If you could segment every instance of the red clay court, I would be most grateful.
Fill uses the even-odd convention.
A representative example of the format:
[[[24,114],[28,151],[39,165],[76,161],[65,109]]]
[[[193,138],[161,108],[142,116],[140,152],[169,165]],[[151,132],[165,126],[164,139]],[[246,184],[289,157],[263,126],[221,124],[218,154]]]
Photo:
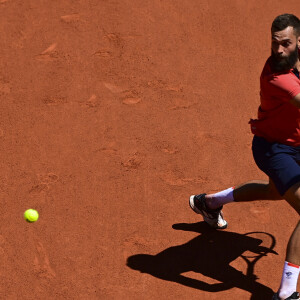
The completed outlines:
[[[280,282],[287,240],[299,217],[284,201],[229,204],[223,210],[229,225],[226,231],[211,231],[189,207],[188,200],[191,194],[216,191],[252,179],[264,179],[265,175],[256,167],[251,154],[252,136],[248,122],[256,113],[259,102],[259,77],[265,61],[270,54],[270,27],[274,18],[281,13],[293,13],[299,16],[300,0],[283,1],[155,0],[110,1],[92,0],[0,0],[0,28],[1,36],[0,59],[0,131],[1,163],[0,174],[1,223],[0,244],[0,299],[187,299],[216,300],[243,299],[268,300]],[[31,225],[23,220],[23,213],[28,207],[37,209],[41,218]]]

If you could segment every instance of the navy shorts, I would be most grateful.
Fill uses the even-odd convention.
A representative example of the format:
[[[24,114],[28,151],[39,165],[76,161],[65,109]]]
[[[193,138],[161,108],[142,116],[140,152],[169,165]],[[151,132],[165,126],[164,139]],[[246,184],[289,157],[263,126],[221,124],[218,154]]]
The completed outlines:
[[[278,143],[271,143],[266,140],[262,137],[254,136],[252,144],[252,150],[254,159],[257,165],[265,174],[269,176],[274,183],[277,189],[282,197],[288,189],[293,185],[300,181],[300,146],[296,147],[286,145]]]

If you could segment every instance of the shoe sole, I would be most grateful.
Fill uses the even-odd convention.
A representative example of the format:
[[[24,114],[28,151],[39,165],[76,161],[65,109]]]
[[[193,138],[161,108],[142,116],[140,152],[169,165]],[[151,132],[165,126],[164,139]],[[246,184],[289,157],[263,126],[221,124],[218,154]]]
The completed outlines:
[[[277,293],[273,295],[272,300],[280,300],[280,299]],[[289,297],[285,299],[296,300],[300,300],[300,298],[290,298],[292,295]]]
[[[211,227],[217,229],[226,229],[228,225],[226,220],[224,220],[226,224],[222,226],[219,226],[214,223],[214,224],[211,223],[211,219],[208,218],[203,215],[200,210],[196,207],[194,203],[194,199],[195,195],[191,195],[189,200],[189,204],[191,208],[195,213],[200,214],[203,216],[205,222]]]

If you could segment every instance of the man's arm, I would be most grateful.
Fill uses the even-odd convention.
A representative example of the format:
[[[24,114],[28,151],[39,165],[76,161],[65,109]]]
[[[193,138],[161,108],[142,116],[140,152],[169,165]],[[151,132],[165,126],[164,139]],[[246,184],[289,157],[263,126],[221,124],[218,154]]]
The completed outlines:
[[[298,108],[300,108],[300,94],[297,94],[295,97],[290,100],[290,103],[294,105]]]

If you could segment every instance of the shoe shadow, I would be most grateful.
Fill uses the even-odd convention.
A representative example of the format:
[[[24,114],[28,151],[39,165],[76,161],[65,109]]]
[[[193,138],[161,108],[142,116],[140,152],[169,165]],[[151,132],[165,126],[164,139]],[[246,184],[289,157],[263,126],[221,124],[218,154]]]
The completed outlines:
[[[270,247],[261,246],[263,240],[250,236],[256,233],[240,234],[228,231],[221,231],[212,229],[204,222],[190,224],[182,223],[172,225],[173,229],[196,232],[200,235],[184,244],[170,247],[155,255],[139,254],[128,257],[127,262],[128,267],[164,280],[171,281],[193,288],[208,292],[217,292],[226,290],[236,287],[249,292],[252,300],[271,299],[273,294],[272,290],[264,285],[256,281],[257,279],[254,273],[254,266],[257,261],[268,253],[278,254],[273,249],[275,245],[275,238],[271,235],[267,233],[260,233],[268,236],[269,241],[272,241]],[[232,267],[229,264],[239,257],[241,257],[246,261],[247,265],[246,275]],[[218,281],[218,283],[210,284],[183,274],[190,271],[202,274]],[[253,252],[256,256],[250,261],[243,253]]]

